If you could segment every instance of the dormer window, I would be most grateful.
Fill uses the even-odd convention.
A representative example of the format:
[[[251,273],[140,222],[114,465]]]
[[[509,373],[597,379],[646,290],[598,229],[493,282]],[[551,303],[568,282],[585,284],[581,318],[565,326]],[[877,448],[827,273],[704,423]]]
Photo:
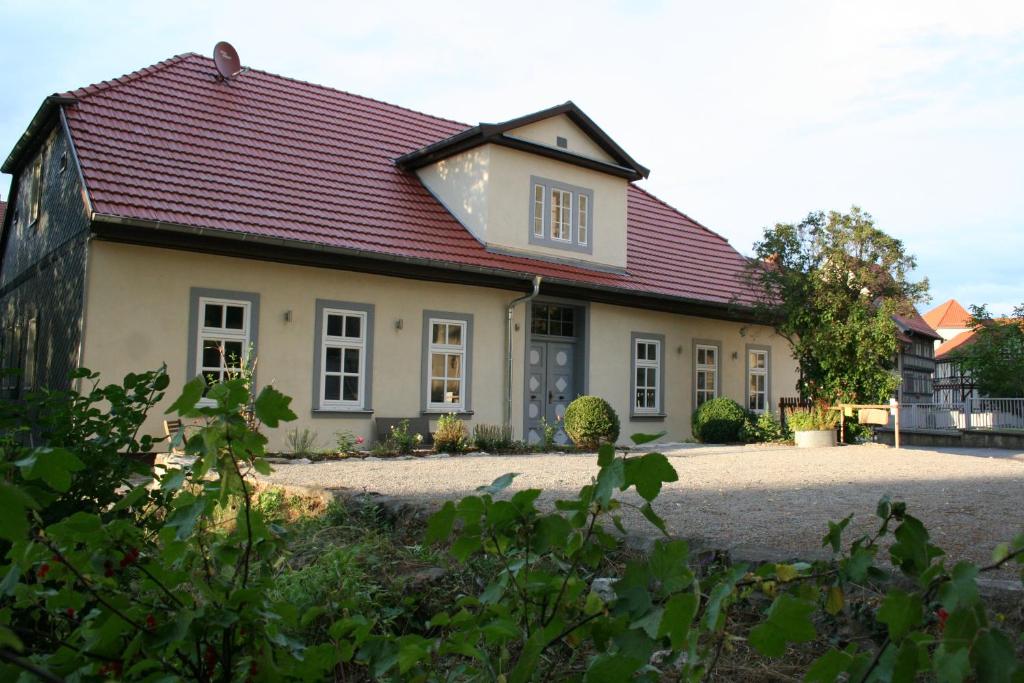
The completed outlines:
[[[555,248],[592,253],[593,197],[593,191],[544,178],[531,177],[531,214],[530,243]]]

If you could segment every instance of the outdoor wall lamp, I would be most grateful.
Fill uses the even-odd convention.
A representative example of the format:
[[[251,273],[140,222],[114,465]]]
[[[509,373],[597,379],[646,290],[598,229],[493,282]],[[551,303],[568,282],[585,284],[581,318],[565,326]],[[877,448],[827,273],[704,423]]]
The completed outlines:
[[[731,356],[733,360],[737,360],[738,358],[738,353],[737,351],[733,351],[731,355]]]
[[[292,311],[289,309],[284,312],[283,316],[283,320],[286,322],[291,322],[292,318]]]
[[[403,329],[404,324],[403,319],[400,318],[395,320],[394,324],[395,330],[399,330]]]

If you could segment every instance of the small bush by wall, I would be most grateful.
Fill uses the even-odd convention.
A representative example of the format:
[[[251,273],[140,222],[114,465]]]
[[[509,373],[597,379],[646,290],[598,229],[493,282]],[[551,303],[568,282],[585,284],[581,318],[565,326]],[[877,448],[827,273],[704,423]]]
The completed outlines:
[[[615,443],[619,436],[620,424],[617,414],[607,401],[597,396],[580,396],[570,403],[564,414],[564,428],[566,433],[579,448],[594,449],[602,443]]]
[[[468,442],[468,432],[464,423],[457,415],[452,413],[440,416],[437,429],[433,434],[433,444],[436,452],[458,453],[465,450]]]
[[[692,426],[694,437],[699,441],[705,443],[733,443],[743,441],[744,434],[751,421],[748,412],[732,399],[720,397],[704,402],[695,412],[693,417]]]

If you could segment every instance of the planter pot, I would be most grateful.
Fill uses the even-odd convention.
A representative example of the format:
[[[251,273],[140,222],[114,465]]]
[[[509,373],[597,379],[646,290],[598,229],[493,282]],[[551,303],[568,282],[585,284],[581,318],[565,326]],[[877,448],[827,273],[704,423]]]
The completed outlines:
[[[833,447],[837,445],[837,437],[835,429],[823,430],[799,431],[794,432],[795,445],[800,448],[812,448]]]

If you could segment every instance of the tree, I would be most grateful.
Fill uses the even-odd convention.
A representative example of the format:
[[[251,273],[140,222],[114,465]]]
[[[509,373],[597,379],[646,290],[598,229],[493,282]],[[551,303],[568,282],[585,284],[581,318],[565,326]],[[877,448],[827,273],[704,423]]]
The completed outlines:
[[[959,352],[958,357],[962,370],[971,375],[978,390],[986,396],[1004,398],[1024,397],[1024,303],[1015,308],[1010,318],[993,319],[985,306],[971,306],[972,324],[976,330],[974,339]]]
[[[928,280],[914,282],[909,278],[917,263],[914,257],[907,253],[902,242],[877,228],[871,215],[854,206],[848,214],[815,212],[798,224],[780,223],[764,230],[763,239],[754,245],[756,258],[751,261],[747,275],[757,298],[756,309],[790,344],[801,369],[800,393],[803,397],[821,401],[874,402],[887,401],[901,381],[893,372],[899,345],[893,314],[912,314],[914,304],[927,297]]]

